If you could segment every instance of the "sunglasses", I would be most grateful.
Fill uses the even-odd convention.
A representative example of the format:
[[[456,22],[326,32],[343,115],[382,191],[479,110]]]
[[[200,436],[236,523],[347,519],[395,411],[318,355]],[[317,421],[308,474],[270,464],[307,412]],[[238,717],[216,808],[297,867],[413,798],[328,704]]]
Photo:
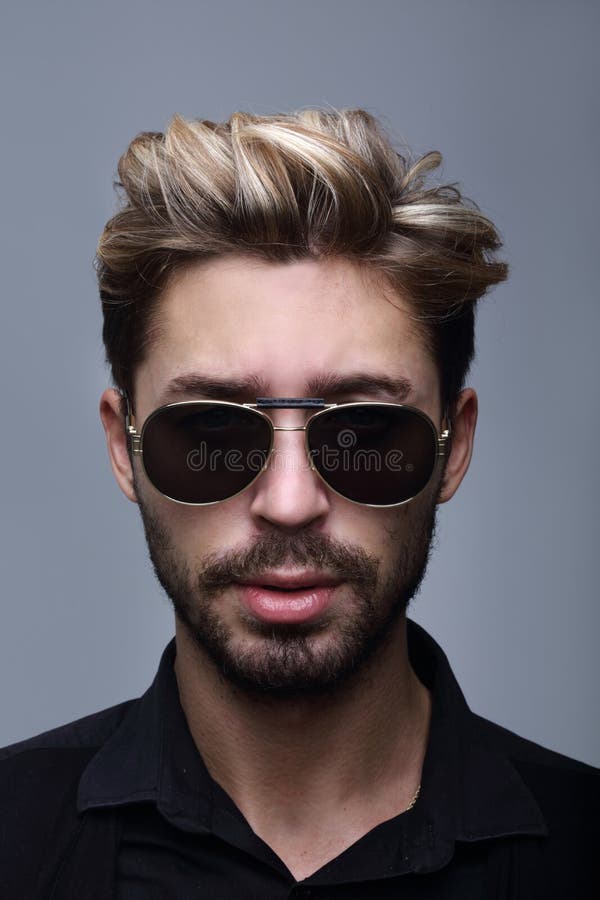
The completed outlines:
[[[273,451],[275,431],[304,431],[308,465],[332,491],[350,501],[367,506],[392,507],[408,502],[424,489],[432,477],[437,460],[445,455],[450,428],[439,435],[433,421],[423,412],[413,406],[384,402],[325,403],[321,398],[257,398],[256,403],[239,403],[205,400],[170,403],[155,410],[146,419],[139,434],[134,426],[131,406],[126,396],[127,411],[125,423],[132,453],[140,456],[145,473],[154,487],[166,497],[179,503],[199,506],[217,503],[233,497],[250,487],[267,467]],[[303,426],[285,427],[275,426],[263,409],[314,409]],[[290,460],[282,452],[283,464]]]

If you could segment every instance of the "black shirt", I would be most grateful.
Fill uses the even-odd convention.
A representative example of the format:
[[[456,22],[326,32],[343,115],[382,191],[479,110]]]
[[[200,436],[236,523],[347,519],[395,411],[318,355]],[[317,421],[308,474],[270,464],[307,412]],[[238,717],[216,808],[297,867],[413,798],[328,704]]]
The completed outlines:
[[[593,860],[598,841],[598,789],[600,770],[537,745],[471,713],[441,648],[420,626],[408,620],[408,642],[411,665],[432,694],[432,714],[419,798],[412,809],[380,824],[308,877],[298,883],[273,850],[255,834],[230,797],[210,776],[193,741],[180,703],[174,669],[175,639],[165,647],[154,682],[140,699],[126,702],[0,751],[0,897],[4,900],[51,897],[55,900],[181,900],[189,898],[240,900],[411,898],[477,900],[549,898],[593,898],[599,887]]]

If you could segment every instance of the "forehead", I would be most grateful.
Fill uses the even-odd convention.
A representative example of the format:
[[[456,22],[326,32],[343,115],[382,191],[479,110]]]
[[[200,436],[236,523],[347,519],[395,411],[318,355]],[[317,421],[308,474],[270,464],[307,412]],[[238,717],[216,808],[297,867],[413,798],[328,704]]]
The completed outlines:
[[[278,263],[232,256],[191,266],[173,279],[161,299],[150,348],[136,375],[136,394],[150,395],[153,402],[161,398],[166,386],[176,378],[198,372],[224,378],[241,378],[256,374],[269,395],[304,396],[304,386],[323,372],[348,373],[367,372],[411,380],[420,395],[437,390],[436,369],[427,352],[407,302],[368,270],[344,259],[312,260]]]

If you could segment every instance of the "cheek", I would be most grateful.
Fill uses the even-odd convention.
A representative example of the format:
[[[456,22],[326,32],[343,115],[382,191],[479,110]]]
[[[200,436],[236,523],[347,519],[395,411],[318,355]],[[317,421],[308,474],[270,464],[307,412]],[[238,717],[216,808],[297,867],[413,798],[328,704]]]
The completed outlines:
[[[330,532],[333,537],[360,547],[379,562],[379,577],[384,580],[395,572],[400,561],[408,554],[412,555],[421,544],[435,505],[433,494],[434,490],[427,488],[421,495],[409,503],[399,507],[380,510],[347,506],[338,513],[339,532],[332,526]]]
[[[168,534],[175,548],[184,558],[191,559],[214,554],[218,556],[228,552],[237,547],[248,546],[248,534],[247,519],[237,503],[227,501],[213,506],[199,507],[188,506],[171,501],[153,491],[151,501],[147,493],[145,499],[146,507]]]
[[[394,554],[397,542],[406,531],[406,507],[383,509],[376,509],[355,505],[341,500],[330,519],[329,532],[334,539],[345,541],[363,548],[368,554],[380,559],[384,565],[387,557]],[[340,526],[336,530],[336,523]]]

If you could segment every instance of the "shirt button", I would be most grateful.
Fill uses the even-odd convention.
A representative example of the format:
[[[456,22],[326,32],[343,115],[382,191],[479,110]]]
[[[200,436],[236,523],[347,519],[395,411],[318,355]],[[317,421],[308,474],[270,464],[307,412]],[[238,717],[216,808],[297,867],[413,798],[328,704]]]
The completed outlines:
[[[294,897],[298,900],[308,900],[312,897],[313,893],[310,887],[300,887],[295,890]]]

